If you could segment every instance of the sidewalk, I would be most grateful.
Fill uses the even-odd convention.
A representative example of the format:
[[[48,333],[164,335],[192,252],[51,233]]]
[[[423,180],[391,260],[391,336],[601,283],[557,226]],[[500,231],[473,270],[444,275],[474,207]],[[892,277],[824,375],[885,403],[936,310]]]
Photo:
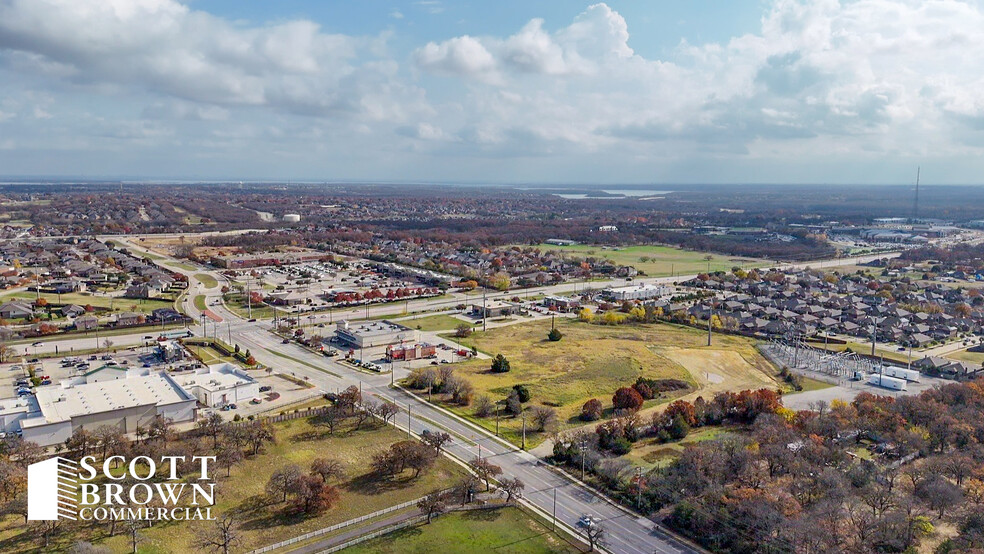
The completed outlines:
[[[419,510],[409,508],[407,512],[393,515],[373,522],[365,526],[358,526],[354,528],[336,535],[318,540],[301,546],[295,549],[285,551],[294,554],[315,554],[327,549],[347,542],[358,537],[371,533],[374,531],[395,525],[420,516]]]

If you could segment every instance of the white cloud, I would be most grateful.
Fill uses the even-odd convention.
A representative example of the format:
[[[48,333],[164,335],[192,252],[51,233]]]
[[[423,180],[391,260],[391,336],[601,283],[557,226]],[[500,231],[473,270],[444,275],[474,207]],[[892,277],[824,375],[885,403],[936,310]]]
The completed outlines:
[[[960,167],[984,169],[984,8],[968,0],[775,0],[766,6],[759,29],[723,42],[684,43],[658,60],[633,48],[633,23],[603,3],[591,5],[567,22],[531,18],[512,33],[430,37],[408,55],[389,49],[390,31],[365,38],[326,32],[314,21],[294,20],[251,26],[210,15],[173,0],[0,0],[0,97],[22,97],[20,106],[0,104],[5,128],[22,124],[17,144],[56,142],[58,129],[85,133],[89,126],[71,114],[91,108],[112,121],[93,128],[104,136],[135,136],[141,140],[200,145],[215,158],[291,151],[291,164],[303,159],[312,174],[335,169],[337,161],[378,156],[403,162],[394,175],[373,175],[382,164],[363,164],[367,177],[446,175],[459,170],[464,178],[475,160],[510,158],[523,161],[521,176],[583,177],[592,169],[615,180],[657,176],[672,164],[720,172],[724,179],[743,180],[728,168],[815,166],[818,157],[834,172],[839,164],[885,166],[905,158],[958,157]],[[30,129],[26,122],[34,105],[59,116]],[[422,0],[414,8],[438,14],[445,7],[438,0]],[[38,88],[57,98],[34,100],[27,91]]]

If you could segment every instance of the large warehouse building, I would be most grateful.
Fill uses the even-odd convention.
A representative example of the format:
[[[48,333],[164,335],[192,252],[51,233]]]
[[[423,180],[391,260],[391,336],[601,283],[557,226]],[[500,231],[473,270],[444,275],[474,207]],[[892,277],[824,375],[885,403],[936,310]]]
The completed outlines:
[[[100,378],[110,373],[92,375],[90,379],[85,376],[65,381],[59,385],[39,388],[29,408],[37,409],[25,412],[23,406],[10,406],[18,415],[10,424],[19,426],[24,439],[45,446],[64,443],[79,427],[92,430],[105,425],[115,426],[127,434],[135,433],[137,427],[148,427],[158,415],[168,418],[175,422],[195,421],[198,400],[184,389],[166,372],[112,371],[113,378]]]

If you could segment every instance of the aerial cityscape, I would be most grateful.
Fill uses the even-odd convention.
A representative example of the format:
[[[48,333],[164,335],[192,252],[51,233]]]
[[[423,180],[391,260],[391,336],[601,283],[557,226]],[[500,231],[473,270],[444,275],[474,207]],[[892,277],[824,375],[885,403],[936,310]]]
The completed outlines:
[[[984,17],[976,1],[809,0],[569,3],[413,1],[240,3],[223,0],[0,0],[0,553],[509,553],[530,554],[853,553],[954,554],[984,552]]]

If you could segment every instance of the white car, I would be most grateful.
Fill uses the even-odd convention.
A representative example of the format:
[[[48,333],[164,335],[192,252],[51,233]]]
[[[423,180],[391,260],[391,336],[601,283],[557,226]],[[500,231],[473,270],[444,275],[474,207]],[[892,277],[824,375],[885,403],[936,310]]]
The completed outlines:
[[[580,517],[577,523],[578,526],[584,528],[588,528],[592,527],[596,525],[597,521],[593,516],[585,514]]]

